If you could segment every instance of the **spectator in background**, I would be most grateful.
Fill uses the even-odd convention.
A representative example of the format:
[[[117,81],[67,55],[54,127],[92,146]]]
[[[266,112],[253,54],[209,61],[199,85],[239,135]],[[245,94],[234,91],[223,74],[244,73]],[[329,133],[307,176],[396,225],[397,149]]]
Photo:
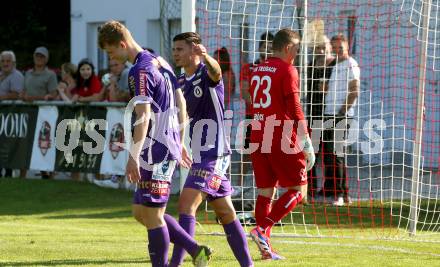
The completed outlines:
[[[100,80],[95,73],[94,65],[89,59],[85,58],[80,61],[78,65],[78,70],[76,76],[76,83],[77,87],[72,90],[72,101],[88,102],[99,101],[101,96],[100,93],[102,89],[102,85]]]
[[[128,101],[130,98],[128,82],[128,77],[129,69],[126,65],[126,64],[119,62],[115,60],[110,60],[109,65],[110,73],[112,77],[116,82],[115,87],[116,90],[110,91],[110,101]]]
[[[24,78],[24,89],[22,93],[21,97],[24,101],[45,100],[47,101],[55,99],[57,96],[57,79],[56,75],[53,71],[48,69],[47,65],[49,57],[49,53],[46,47],[37,47],[34,52],[33,59],[34,57],[34,67],[26,72]],[[47,172],[43,171],[41,173],[43,179],[48,179],[52,175]],[[27,170],[21,168],[20,175],[21,178],[26,178]]]
[[[126,65],[115,60],[110,59],[109,66],[110,72],[103,75],[101,82],[102,82],[103,88],[99,94],[99,98],[102,100],[106,100],[110,102],[128,102],[130,98],[130,91],[128,85],[128,77],[129,69]],[[112,175],[109,177],[103,176],[105,175],[96,174],[95,178],[93,181],[97,186],[118,189],[121,183],[124,179],[124,176],[120,175]]]
[[[24,78],[21,72],[16,69],[16,59],[15,55],[13,51],[3,51],[0,55],[0,64],[1,69],[0,74],[0,100],[13,100],[18,99],[19,95],[23,90],[24,86]],[[5,169],[4,177],[12,177],[12,169]],[[0,168],[0,177],[4,176],[3,175],[3,168]]]
[[[57,89],[59,96],[60,99],[66,101],[71,101],[72,97],[72,93],[71,93],[74,88],[76,88],[76,84],[75,75],[77,71],[77,66],[71,63],[65,63],[61,65],[61,80],[58,85]]]
[[[314,44],[312,53],[313,57],[310,63],[308,63],[307,74],[307,105],[308,125],[312,128],[312,132],[317,131],[321,132],[323,128],[323,114],[324,94],[328,85],[328,80],[330,79],[332,68],[335,64],[335,57],[331,54],[332,50],[331,44],[327,36],[323,35],[318,37]],[[316,163],[308,175],[308,195],[313,198],[317,195],[322,196],[324,191],[322,190],[316,193],[317,187],[317,180]],[[320,151],[322,154],[322,143],[321,141],[316,156]],[[332,188],[324,188],[324,190],[329,190]]]
[[[225,109],[231,109],[231,105],[232,99],[235,94],[235,75],[233,70],[231,66],[231,61],[229,53],[226,47],[222,47],[214,52],[214,58],[219,62],[222,73],[223,80],[225,92],[224,97],[224,105]]]
[[[126,65],[115,60],[110,59],[109,64],[109,70],[111,71],[103,75],[101,81],[104,89],[100,91],[97,97],[97,101],[104,101],[104,100],[112,102],[128,102],[130,99],[130,92],[128,84],[128,77],[129,69]]]
[[[49,57],[49,53],[46,47],[37,47],[34,52],[33,59],[34,57],[34,67],[25,73],[24,81],[24,90],[21,98],[25,101],[44,100],[53,100],[57,95],[57,79],[56,75],[53,71],[48,69],[47,65]]]
[[[13,100],[18,99],[19,95],[23,90],[24,86],[24,77],[21,72],[16,69],[16,59],[15,55],[13,51],[3,51],[0,55],[1,66],[0,79],[0,100]]]
[[[347,38],[342,34],[338,34],[331,39],[331,43],[333,51],[336,55],[336,63],[333,68],[325,97],[324,113],[325,119],[333,121],[333,127],[325,129],[323,134],[324,152],[325,154],[324,161],[326,182],[323,188],[332,188],[327,193],[324,189],[324,196],[334,197],[335,201],[332,203],[337,206],[341,206],[352,203],[348,193],[347,178],[347,174],[345,166],[345,158],[342,141],[347,138],[349,125],[348,121],[352,120],[355,114],[355,108],[360,88],[360,69],[358,63],[349,54],[349,44]]]

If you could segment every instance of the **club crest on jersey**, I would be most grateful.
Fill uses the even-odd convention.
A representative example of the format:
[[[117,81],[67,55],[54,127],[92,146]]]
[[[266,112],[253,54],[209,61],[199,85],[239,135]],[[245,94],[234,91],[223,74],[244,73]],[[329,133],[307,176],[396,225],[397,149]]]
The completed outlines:
[[[195,86],[193,91],[195,96],[198,98],[202,97],[203,95],[203,91],[200,86]]]
[[[48,150],[51,146],[51,138],[50,134],[51,128],[50,124],[46,121],[45,120],[42,124],[41,128],[40,128],[38,140],[38,145],[43,156],[45,156]]]
[[[125,143],[123,127],[121,123],[116,123],[112,128],[110,136],[109,145],[109,149],[111,153],[113,159],[116,159],[119,153],[119,152],[123,151],[121,144]]]

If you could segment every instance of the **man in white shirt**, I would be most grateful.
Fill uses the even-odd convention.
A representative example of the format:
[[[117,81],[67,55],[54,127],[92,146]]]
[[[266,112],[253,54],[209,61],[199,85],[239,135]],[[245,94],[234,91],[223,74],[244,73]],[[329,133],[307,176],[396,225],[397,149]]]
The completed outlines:
[[[357,62],[349,54],[349,44],[347,38],[342,34],[338,34],[331,39],[331,43],[333,51],[336,55],[336,63],[333,68],[325,96],[324,115],[326,120],[333,120],[332,127],[324,129],[323,138],[324,142],[323,153],[324,151],[325,181],[324,188],[333,188],[327,192],[323,191],[324,197],[332,197],[334,200],[333,204],[339,206],[351,203],[348,192],[347,181],[347,175],[345,167],[344,155],[342,150],[343,146],[342,142],[347,138],[348,132],[348,122],[354,117],[360,86],[360,69]]]
[[[1,67],[0,76],[0,100],[13,100],[18,99],[19,94],[23,91],[24,85],[24,77],[21,72],[16,69],[16,59],[15,55],[13,51],[3,51],[0,55],[0,69]]]
[[[14,100],[18,99],[19,95],[23,90],[24,86],[24,77],[21,72],[16,69],[16,59],[15,55],[13,51],[2,51],[0,54],[0,101],[5,100]],[[5,169],[4,177],[12,177],[12,169],[6,168]],[[0,177],[4,176],[3,175],[3,168],[0,168]]]

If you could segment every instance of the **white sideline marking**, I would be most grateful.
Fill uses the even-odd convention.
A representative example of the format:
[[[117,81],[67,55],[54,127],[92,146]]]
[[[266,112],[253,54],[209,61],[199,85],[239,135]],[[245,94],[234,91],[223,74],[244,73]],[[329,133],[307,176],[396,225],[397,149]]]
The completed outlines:
[[[424,252],[416,252],[416,251],[399,248],[394,248],[385,246],[363,245],[339,243],[316,242],[304,241],[298,241],[288,240],[280,241],[282,240],[271,239],[272,243],[286,243],[290,244],[311,245],[316,245],[333,247],[337,246],[342,247],[357,248],[361,248],[373,250],[382,250],[410,254],[434,256],[435,257],[440,257],[440,254]]]

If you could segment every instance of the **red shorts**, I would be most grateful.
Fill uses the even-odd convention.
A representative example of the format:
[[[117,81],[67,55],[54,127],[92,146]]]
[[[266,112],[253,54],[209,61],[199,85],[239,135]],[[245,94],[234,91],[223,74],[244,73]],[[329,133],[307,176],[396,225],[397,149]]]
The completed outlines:
[[[257,151],[251,154],[252,163],[254,171],[255,180],[257,188],[269,188],[279,186],[284,188],[289,187],[303,185],[307,185],[307,177],[305,157],[303,153],[291,154],[285,154],[284,152],[280,151],[268,153],[263,153],[258,149]]]

